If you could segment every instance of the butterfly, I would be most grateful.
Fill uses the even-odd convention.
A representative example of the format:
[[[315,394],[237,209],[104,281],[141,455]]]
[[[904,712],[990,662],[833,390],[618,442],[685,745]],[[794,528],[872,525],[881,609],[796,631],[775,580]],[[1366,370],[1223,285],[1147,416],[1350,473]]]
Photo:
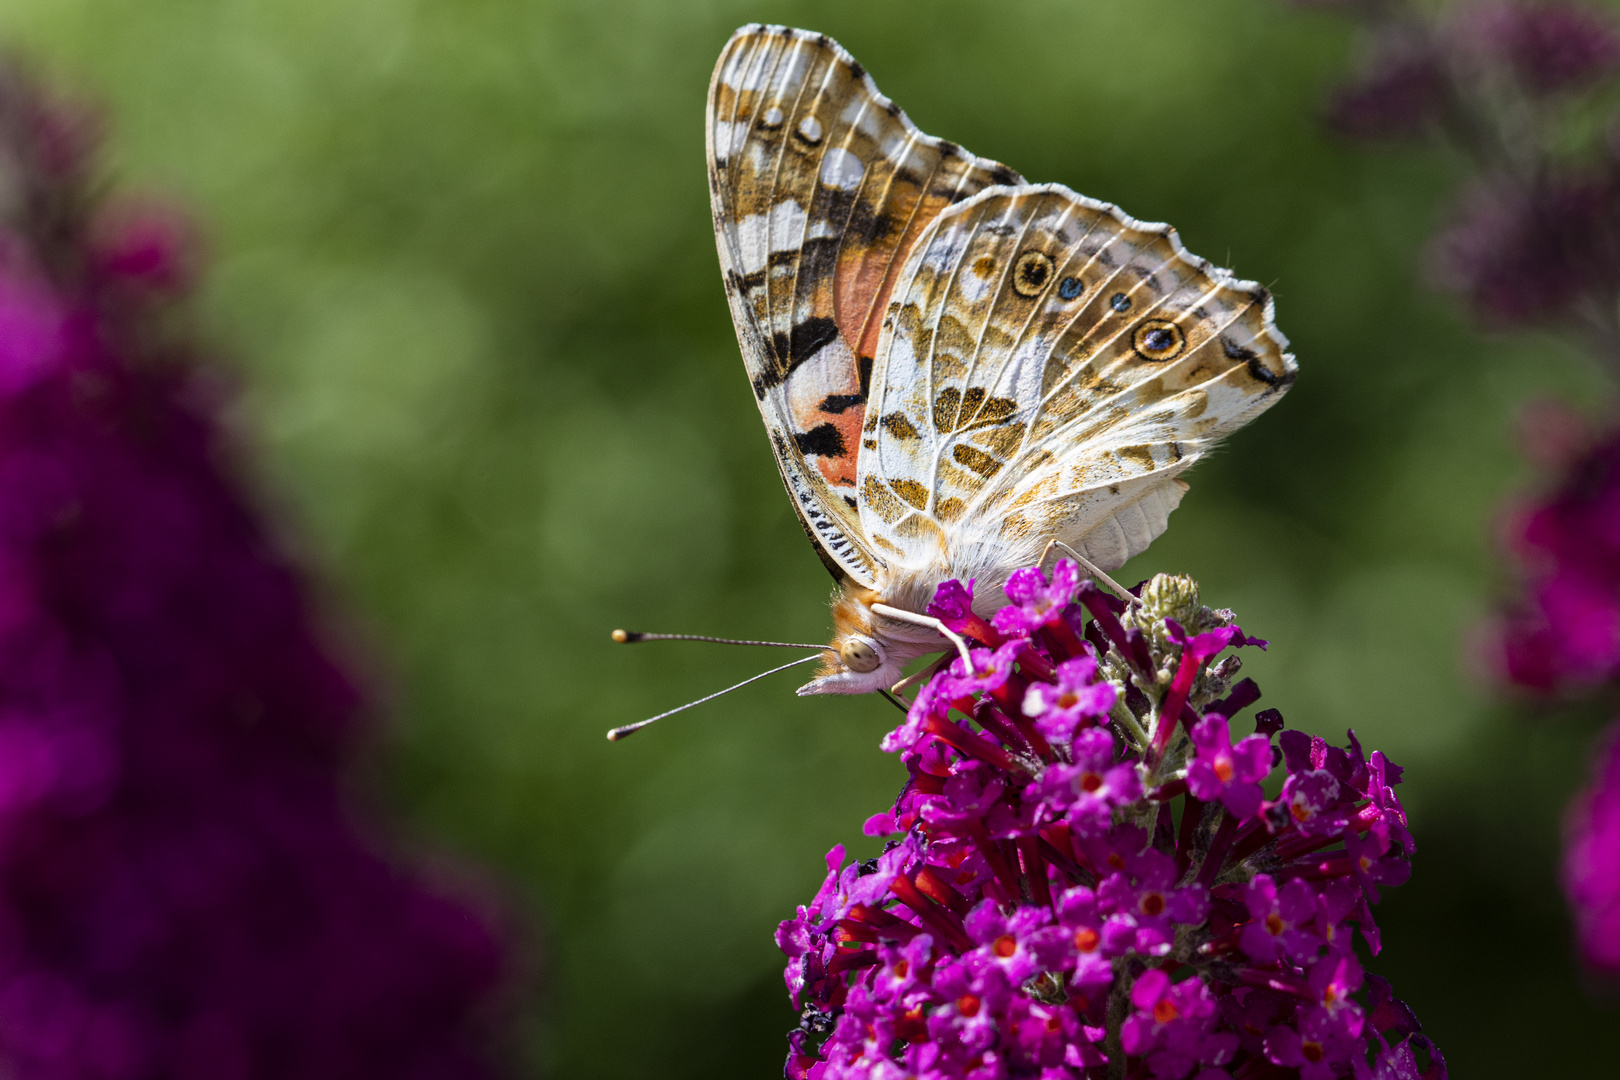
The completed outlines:
[[[975,579],[986,602],[1015,569],[1035,563],[1056,540],[1102,571],[1117,568],[1160,536],[1187,488],[1180,475],[1224,437],[1279,400],[1298,372],[1266,290],[1188,253],[1167,225],[1145,223],[1058,184],[1030,184],[1012,169],[920,132],[846,51],[826,36],[779,26],[751,25],[734,33],[715,67],[706,107],[708,174],[720,265],[742,355],[782,478],[807,535],[836,581],[834,637],[822,670],[799,694],[871,692],[896,683],[906,662],[945,647],[940,625],[922,615],[942,581]]]

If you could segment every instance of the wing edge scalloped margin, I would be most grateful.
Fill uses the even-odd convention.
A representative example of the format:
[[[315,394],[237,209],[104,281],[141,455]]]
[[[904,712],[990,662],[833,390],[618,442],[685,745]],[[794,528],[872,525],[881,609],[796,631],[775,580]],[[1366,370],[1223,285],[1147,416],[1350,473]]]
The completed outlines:
[[[811,43],[829,49],[835,59],[849,67],[877,106],[900,123],[908,135],[913,135],[926,145],[942,149],[948,146],[973,163],[982,166],[996,180],[990,187],[1028,187],[1027,178],[1002,162],[970,152],[960,143],[923,132],[902,108],[879,90],[868,69],[837,41],[828,35],[778,24],[752,23],[741,27],[732,34],[721,51],[710,81],[707,102],[712,101],[727,59],[737,42],[746,37],[771,36]],[[706,128],[706,155],[710,162],[714,162],[712,129],[711,125]],[[941,213],[948,212],[963,203],[957,203]],[[963,202],[978,197],[978,193]],[[706,102],[706,115],[710,115]]]

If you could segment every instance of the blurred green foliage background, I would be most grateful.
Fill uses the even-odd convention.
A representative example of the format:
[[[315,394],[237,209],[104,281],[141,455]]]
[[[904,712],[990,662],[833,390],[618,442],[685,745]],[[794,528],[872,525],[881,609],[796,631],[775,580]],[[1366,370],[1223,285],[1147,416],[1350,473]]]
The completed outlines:
[[[1413,880],[1379,908],[1387,948],[1373,963],[1415,1007],[1461,1077],[1613,1076],[1615,1011],[1578,984],[1555,876],[1561,803],[1581,778],[1595,713],[1556,724],[1494,701],[1465,663],[1465,636],[1505,586],[1491,527],[1504,496],[1529,482],[1511,433],[1518,405],[1534,395],[1593,403],[1602,387],[1572,351],[1534,336],[1484,340],[1420,282],[1420,249],[1460,165],[1423,148],[1371,151],[1323,135],[1316,110],[1347,58],[1347,27],[1267,0],[853,0],[822,3],[626,0],[3,0],[0,35],[66,88],[106,107],[115,181],[175,197],[201,220],[212,254],[199,311],[209,340],[243,375],[238,416],[269,504],[383,661],[382,791],[414,839],[495,867],[524,922],[531,962],[512,1059],[518,1075],[577,1078],[775,1076],[792,1021],[770,933],[815,887],[835,841],[869,852],[859,823],[890,799],[903,774],[875,745],[894,715],[882,700],[797,700],[786,674],[616,746],[602,732],[763,669],[773,655],[682,645],[614,649],[612,626],[815,639],[826,633],[828,583],[781,492],[736,351],[716,266],[704,180],[701,114],[710,66],[732,28],[750,20],[790,22],[837,36],[926,131],[1180,229],[1190,248],[1273,286],[1303,374],[1287,400],[1200,468],[1168,534],[1123,575],[1186,570],[1274,646],[1247,666],[1292,726],[1329,734],[1351,727],[1402,764],[1419,849]]]

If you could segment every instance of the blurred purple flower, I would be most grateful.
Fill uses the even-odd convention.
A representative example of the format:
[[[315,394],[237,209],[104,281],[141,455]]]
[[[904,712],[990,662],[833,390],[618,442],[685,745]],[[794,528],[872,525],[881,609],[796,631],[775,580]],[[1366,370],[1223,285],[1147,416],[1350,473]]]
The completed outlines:
[[[1526,577],[1523,600],[1506,612],[1488,638],[1490,656],[1504,679],[1540,692],[1564,691],[1592,686],[1620,676],[1620,434],[1606,435],[1576,460],[1553,492],[1519,510],[1509,528],[1509,539]]]
[[[1451,224],[1431,241],[1429,259],[1437,284],[1466,296],[1481,320],[1496,326],[1526,323],[1565,313],[1579,300],[1611,291],[1620,281],[1620,185],[1612,175],[1573,177],[1550,174],[1527,189],[1516,182],[1480,183],[1464,196]]]
[[[83,123],[57,110],[11,67],[0,67],[0,487],[0,997],[0,1073],[25,1079],[489,1077],[484,1024],[505,964],[488,917],[391,861],[349,804],[346,776],[360,749],[363,702],[320,633],[298,577],[221,464],[229,450],[206,403],[205,376],[158,305],[190,279],[174,219],[93,217]]]
[[[1354,78],[1332,91],[1326,109],[1327,126],[1344,135],[1362,139],[1412,136],[1426,131],[1440,115],[1446,102],[1446,80],[1437,56],[1424,45],[1397,38],[1381,44]]]
[[[1493,0],[1430,5],[1372,0],[1291,0],[1295,7],[1335,8],[1360,22],[1367,61],[1329,105],[1330,121],[1338,130],[1364,135],[1435,131],[1471,160],[1475,172],[1447,226],[1428,246],[1435,282],[1464,296],[1481,322],[1496,327],[1543,323],[1583,340],[1611,378],[1620,378],[1620,121],[1612,93],[1620,77],[1620,25],[1611,8],[1553,0]],[[1543,406],[1527,410],[1523,424],[1528,457],[1554,477],[1551,491],[1516,508],[1505,531],[1525,581],[1519,596],[1480,635],[1483,655],[1501,680],[1541,693],[1591,692],[1620,682],[1620,427],[1595,436],[1569,409]],[[1281,740],[1289,771],[1280,802],[1303,836],[1327,837],[1353,826],[1343,855],[1320,865],[1338,872],[1348,867],[1366,902],[1376,900],[1379,886],[1405,880],[1412,846],[1403,811],[1386,797],[1399,777],[1379,755],[1335,757],[1284,732]],[[1612,743],[1593,787],[1573,807],[1564,876],[1584,953],[1595,968],[1620,972],[1620,772]],[[1313,1076],[1338,1068],[1334,1041],[1318,1039],[1302,1022],[1266,1043],[1273,1061]],[[1417,1075],[1415,1025],[1394,1048],[1385,1042],[1378,1026],[1375,1077]],[[1340,799],[1346,787],[1368,799],[1350,816]],[[1340,892],[1323,893],[1319,902],[1338,911],[1347,901]],[[1375,952],[1378,932],[1367,917],[1360,928]]]
[[[1589,965],[1612,976],[1620,976],[1620,724],[1612,725],[1603,738],[1590,787],[1576,798],[1569,815],[1563,871],[1565,890],[1575,914],[1577,944]]]
[[[194,284],[198,268],[200,243],[190,220],[175,206],[149,199],[120,199],[101,208],[92,224],[91,234],[87,239],[86,266],[91,274],[154,293],[176,295],[184,293]]]
[[[1476,5],[1461,10],[1453,31],[1462,41],[1486,57],[1504,63],[1526,88],[1540,94],[1578,89],[1620,69],[1620,41],[1613,18],[1589,6],[1573,4],[1508,2]]]

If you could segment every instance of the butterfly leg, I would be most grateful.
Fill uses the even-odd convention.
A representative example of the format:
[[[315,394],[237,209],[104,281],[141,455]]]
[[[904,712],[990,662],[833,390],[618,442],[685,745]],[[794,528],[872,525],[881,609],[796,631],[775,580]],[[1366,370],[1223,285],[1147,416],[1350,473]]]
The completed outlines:
[[[890,687],[890,693],[898,695],[914,686],[927,681],[949,664],[952,658],[948,653],[941,656],[935,661],[909,676],[905,677]]]
[[[870,608],[874,613],[932,629],[952,642],[961,657],[968,671],[972,671],[972,663],[965,640],[945,626],[939,619],[892,607],[886,604],[874,603]]]
[[[1063,542],[1053,539],[1047,545],[1036,565],[1044,566],[1048,557],[1055,548],[1060,549],[1070,556],[1093,578],[1106,585],[1128,604],[1140,604],[1140,600],[1092,562]]]

